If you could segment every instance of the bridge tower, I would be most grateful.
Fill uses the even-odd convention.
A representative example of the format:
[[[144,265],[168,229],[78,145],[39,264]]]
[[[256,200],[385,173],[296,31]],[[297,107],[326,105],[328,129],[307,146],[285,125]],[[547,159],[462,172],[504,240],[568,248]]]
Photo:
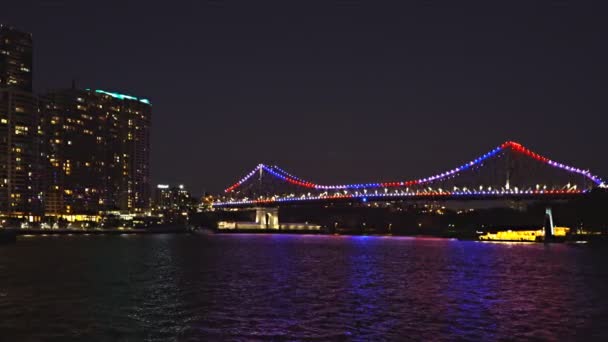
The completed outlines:
[[[506,190],[510,190],[510,184],[512,173],[514,169],[513,161],[511,157],[510,153],[506,153],[506,175],[505,188]]]
[[[545,221],[544,225],[545,241],[547,241],[553,238],[554,234],[554,223],[553,218],[552,211],[551,207],[547,207],[545,211]]]
[[[263,185],[262,182],[264,174],[264,171],[261,163],[259,166],[259,169],[258,186],[257,191],[258,193],[255,195],[259,196],[263,195],[262,194]]]
[[[280,229],[279,220],[279,209],[276,207],[258,207],[254,209],[256,210],[256,215],[255,222],[260,225],[264,229]]]

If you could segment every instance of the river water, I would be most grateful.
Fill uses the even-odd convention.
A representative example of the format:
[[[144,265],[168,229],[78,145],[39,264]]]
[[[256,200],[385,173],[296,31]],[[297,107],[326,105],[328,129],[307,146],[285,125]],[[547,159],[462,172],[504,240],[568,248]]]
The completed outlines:
[[[554,340],[608,340],[608,251],[601,247],[587,246],[487,243],[439,239],[389,237],[278,235],[218,235],[97,236],[21,237],[16,244],[0,246],[0,339],[8,341],[67,340],[155,341],[276,340],[463,340],[529,339]]]

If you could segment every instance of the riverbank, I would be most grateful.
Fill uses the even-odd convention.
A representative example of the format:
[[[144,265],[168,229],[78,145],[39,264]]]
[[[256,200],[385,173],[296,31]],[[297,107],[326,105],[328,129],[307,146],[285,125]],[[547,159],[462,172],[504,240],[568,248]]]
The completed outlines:
[[[133,228],[134,229],[116,228],[112,228],[104,229],[100,228],[90,229],[44,229],[22,228],[8,228],[0,230],[0,237],[9,240],[13,237],[31,235],[112,235],[135,234],[165,234],[169,233],[176,234],[190,233],[192,231],[186,226],[176,226],[172,227],[152,228],[145,229]]]
[[[300,229],[296,230],[276,229],[240,229],[217,229],[213,231],[214,233],[225,234],[310,234],[325,235],[329,235],[329,233],[318,229]]]
[[[349,231],[335,232],[330,232],[322,230],[290,230],[268,229],[217,229],[213,231],[209,230],[210,233],[223,234],[265,234],[298,235],[302,234],[315,235],[357,236],[373,236],[396,237],[430,238],[441,239],[456,239],[462,241],[476,241],[487,242],[508,243],[517,242],[540,243],[594,244],[608,244],[608,235],[572,234],[565,236],[554,237],[547,241],[542,238],[531,240],[505,239],[484,240],[479,238],[478,234],[472,234],[469,232],[446,232],[439,234],[411,234],[371,233]]]
[[[14,243],[19,236],[45,236],[102,235],[142,235],[165,234],[215,234],[268,234],[291,235],[326,235],[349,236],[364,236],[405,237],[421,238],[454,239],[465,241],[512,242],[520,242],[517,240],[481,240],[476,237],[469,234],[413,234],[409,235],[403,234],[387,234],[357,233],[351,232],[331,233],[326,231],[314,230],[279,230],[257,229],[235,229],[215,230],[200,228],[202,229],[193,229],[187,226],[173,226],[169,227],[165,227],[141,229],[111,228],[113,229],[26,229],[14,228],[0,229],[0,243]],[[604,235],[579,235],[575,234],[570,236],[552,240],[546,242],[556,243],[579,244],[604,244],[608,243],[608,236]],[[533,241],[526,241],[532,243],[542,243],[546,241],[540,240]]]

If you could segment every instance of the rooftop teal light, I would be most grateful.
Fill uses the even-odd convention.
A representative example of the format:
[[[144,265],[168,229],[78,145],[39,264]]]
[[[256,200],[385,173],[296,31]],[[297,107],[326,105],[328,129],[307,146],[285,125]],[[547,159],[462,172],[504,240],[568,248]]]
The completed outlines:
[[[112,92],[105,91],[100,89],[96,89],[95,92],[98,93],[108,95],[121,100],[132,100],[141,102],[146,104],[151,105],[150,101],[148,99],[142,98],[138,98],[134,96]],[[87,88],[86,90],[91,90]]]

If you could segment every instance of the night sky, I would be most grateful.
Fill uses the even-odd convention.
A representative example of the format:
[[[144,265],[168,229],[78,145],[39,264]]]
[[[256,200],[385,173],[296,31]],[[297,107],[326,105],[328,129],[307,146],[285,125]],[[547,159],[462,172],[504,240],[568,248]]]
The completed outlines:
[[[550,158],[588,169],[602,177],[608,176],[607,140],[608,86],[608,16],[606,9],[577,2],[494,2],[425,2],[339,1],[105,1],[21,0],[0,3],[0,22],[33,33],[35,48],[35,87],[38,92],[70,86],[73,78],[81,88],[99,88],[149,98],[153,104],[152,171],[154,183],[185,183],[195,194],[222,190],[261,162],[276,164],[301,177],[320,183],[335,183],[412,179],[452,168],[508,140],[515,140]]]

